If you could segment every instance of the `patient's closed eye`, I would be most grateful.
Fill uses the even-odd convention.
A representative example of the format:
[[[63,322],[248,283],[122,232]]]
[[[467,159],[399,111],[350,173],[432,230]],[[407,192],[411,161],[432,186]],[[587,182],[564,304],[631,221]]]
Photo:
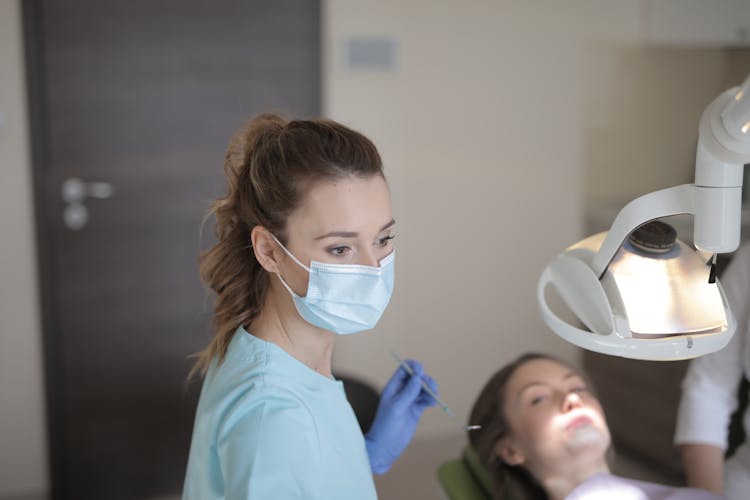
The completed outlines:
[[[549,398],[551,391],[543,387],[533,387],[526,395],[526,399],[527,403],[531,406],[537,406],[545,402]]]

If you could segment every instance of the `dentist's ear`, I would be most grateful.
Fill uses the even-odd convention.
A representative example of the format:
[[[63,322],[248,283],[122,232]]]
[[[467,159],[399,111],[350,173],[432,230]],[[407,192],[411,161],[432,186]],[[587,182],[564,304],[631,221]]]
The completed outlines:
[[[274,273],[278,272],[278,265],[279,261],[282,257],[283,251],[268,230],[264,226],[257,225],[252,228],[250,234],[250,238],[253,252],[257,260],[264,269],[270,273]]]
[[[526,455],[515,445],[510,437],[507,436],[500,439],[495,446],[494,452],[507,464],[515,466],[520,465],[526,462]]]

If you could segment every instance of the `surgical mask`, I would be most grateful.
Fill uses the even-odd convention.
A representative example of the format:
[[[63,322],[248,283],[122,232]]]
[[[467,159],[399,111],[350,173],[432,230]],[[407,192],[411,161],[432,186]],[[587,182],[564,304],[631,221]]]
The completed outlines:
[[[293,299],[296,309],[303,319],[315,326],[340,334],[350,334],[374,328],[384,311],[392,294],[394,282],[394,251],[379,262],[379,267],[347,264],[334,264],[311,261],[310,267],[304,265],[273,236],[275,240],[293,261],[309,273],[307,292],[305,297],[298,296],[288,285],[278,272],[276,274]]]

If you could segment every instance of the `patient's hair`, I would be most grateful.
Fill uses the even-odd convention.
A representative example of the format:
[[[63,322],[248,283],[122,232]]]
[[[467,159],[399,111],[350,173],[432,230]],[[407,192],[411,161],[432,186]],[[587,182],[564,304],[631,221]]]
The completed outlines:
[[[488,470],[492,478],[494,488],[493,495],[494,500],[527,500],[538,499],[547,500],[548,496],[543,488],[524,467],[506,464],[495,451],[496,443],[511,432],[504,410],[506,385],[515,371],[526,362],[538,359],[544,359],[567,365],[552,357],[536,353],[526,353],[503,367],[492,376],[481,391],[473,407],[469,422],[473,425],[480,425],[481,429],[468,431],[469,440],[481,462]]]

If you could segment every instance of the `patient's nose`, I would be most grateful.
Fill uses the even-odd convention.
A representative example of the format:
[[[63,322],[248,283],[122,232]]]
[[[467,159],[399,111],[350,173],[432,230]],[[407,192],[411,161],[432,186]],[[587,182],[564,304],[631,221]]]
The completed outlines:
[[[566,412],[570,411],[573,409],[581,407],[583,403],[580,395],[576,392],[569,392],[566,396],[564,400],[563,406],[563,410]]]

